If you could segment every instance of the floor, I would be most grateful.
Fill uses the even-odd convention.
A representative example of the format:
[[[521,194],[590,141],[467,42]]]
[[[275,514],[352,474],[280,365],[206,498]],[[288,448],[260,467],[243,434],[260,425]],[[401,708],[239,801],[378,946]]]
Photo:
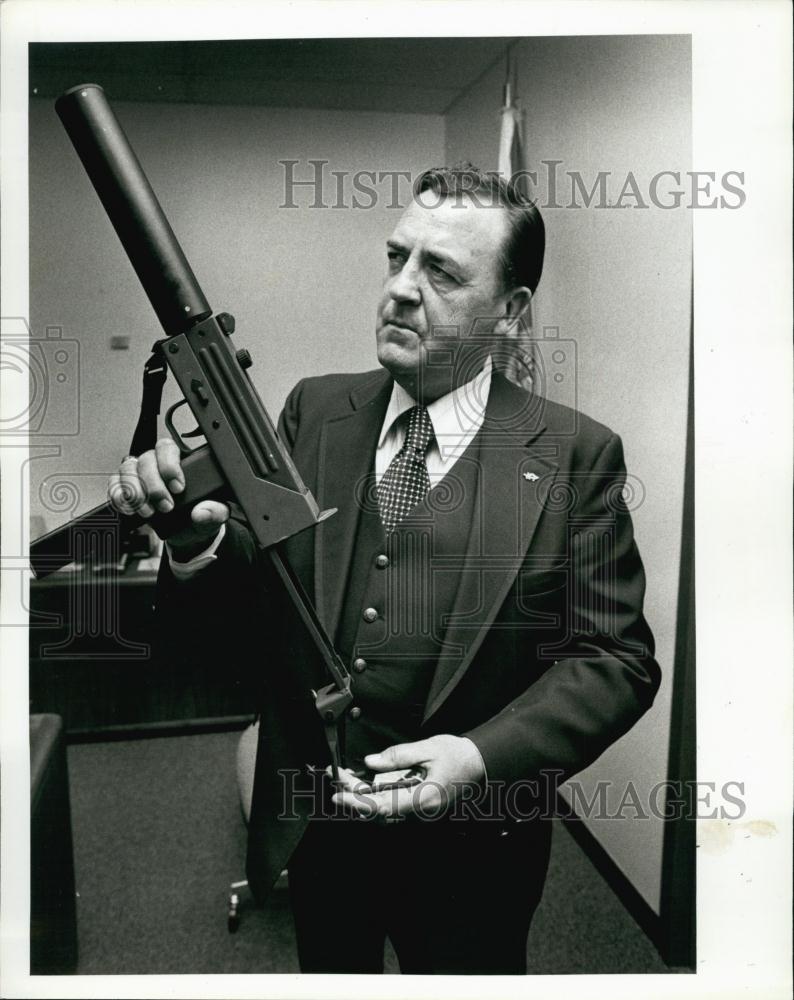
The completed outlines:
[[[266,908],[255,908],[243,889],[238,932],[227,931],[228,884],[244,877],[245,832],[234,781],[236,732],[70,746],[68,750],[78,898],[79,973],[282,973],[298,971],[293,930],[286,889],[276,890]],[[560,822],[555,822],[551,863],[544,896],[534,920],[528,944],[528,972],[536,974],[611,973],[658,973],[668,971],[658,953]],[[393,953],[388,950],[386,972],[399,972]]]

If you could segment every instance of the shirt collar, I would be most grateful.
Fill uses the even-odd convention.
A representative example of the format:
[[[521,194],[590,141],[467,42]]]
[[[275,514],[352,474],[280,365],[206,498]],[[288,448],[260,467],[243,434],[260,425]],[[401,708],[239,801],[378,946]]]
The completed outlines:
[[[427,405],[441,458],[444,463],[457,456],[482,424],[490,388],[492,371],[492,360],[489,354],[483,368],[476,377]],[[382,446],[394,423],[403,413],[417,405],[413,397],[395,380],[377,446]]]

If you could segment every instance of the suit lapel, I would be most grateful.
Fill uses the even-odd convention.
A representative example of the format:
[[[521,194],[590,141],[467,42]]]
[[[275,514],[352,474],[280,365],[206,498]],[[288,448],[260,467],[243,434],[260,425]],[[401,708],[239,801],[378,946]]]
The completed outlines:
[[[386,371],[375,373],[371,381],[351,392],[349,412],[325,420],[320,438],[318,456],[317,499],[321,509],[337,507],[337,513],[317,527],[315,545],[315,600],[317,611],[329,634],[334,636],[340,617],[345,587],[362,504],[374,502],[374,491],[368,487],[374,483],[374,459],[378,436],[390,397],[392,382]]]
[[[439,659],[426,704],[424,722],[436,712],[465,674],[515,579],[530,545],[543,508],[543,497],[547,496],[558,468],[549,456],[557,451],[543,447],[542,409],[537,400],[494,373],[481,434],[479,454],[479,474],[468,541],[461,567],[460,580],[444,638],[448,654]]]

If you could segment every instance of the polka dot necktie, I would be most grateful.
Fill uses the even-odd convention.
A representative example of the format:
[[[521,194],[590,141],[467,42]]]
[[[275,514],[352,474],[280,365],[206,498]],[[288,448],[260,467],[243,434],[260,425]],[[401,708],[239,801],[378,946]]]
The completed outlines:
[[[434,438],[434,432],[427,409],[422,406],[416,406],[408,412],[408,425],[404,445],[392,461],[380,481],[377,492],[381,518],[387,533],[391,533],[395,527],[425,496],[431,487],[424,455]]]

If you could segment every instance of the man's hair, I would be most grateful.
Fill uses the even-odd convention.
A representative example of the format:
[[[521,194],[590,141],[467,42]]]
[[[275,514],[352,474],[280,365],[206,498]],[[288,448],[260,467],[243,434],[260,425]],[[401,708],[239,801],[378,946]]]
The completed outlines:
[[[503,247],[501,265],[504,284],[507,289],[525,285],[534,294],[541,276],[545,247],[545,226],[536,204],[522,194],[519,185],[523,177],[506,179],[496,172],[484,172],[466,161],[450,167],[433,167],[422,173],[414,183],[414,197],[422,204],[426,204],[419,196],[426,191],[432,191],[441,198],[469,196],[472,200],[501,206],[508,212],[509,234]]]

